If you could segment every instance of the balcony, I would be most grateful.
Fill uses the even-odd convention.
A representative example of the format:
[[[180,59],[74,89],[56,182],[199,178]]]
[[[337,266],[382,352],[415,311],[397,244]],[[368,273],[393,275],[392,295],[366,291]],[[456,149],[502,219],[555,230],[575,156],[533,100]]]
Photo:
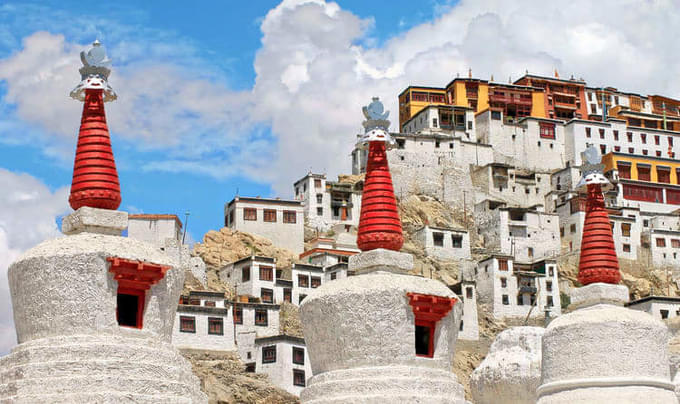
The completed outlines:
[[[489,102],[491,103],[495,102],[496,103],[510,104],[527,105],[532,105],[532,101],[531,97],[515,97],[506,95],[502,95],[490,94],[489,97]]]

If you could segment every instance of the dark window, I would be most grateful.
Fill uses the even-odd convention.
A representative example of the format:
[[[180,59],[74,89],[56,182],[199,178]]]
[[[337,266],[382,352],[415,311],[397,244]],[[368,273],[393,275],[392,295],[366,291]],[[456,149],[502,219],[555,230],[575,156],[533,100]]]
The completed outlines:
[[[591,136],[591,128],[587,127],[585,129],[587,139],[588,138],[592,137]]]
[[[661,318],[663,319],[667,319],[669,314],[669,311],[667,310],[660,310]]]
[[[256,309],[255,312],[255,325],[260,326],[267,326],[268,324],[268,313],[266,309]]]
[[[304,361],[305,357],[304,352],[304,348],[294,347],[292,347],[292,351],[293,363],[295,364],[304,365]]]
[[[259,269],[259,279],[265,281],[273,281],[273,268],[268,266],[260,266]]]
[[[505,305],[509,305],[509,299],[508,295],[502,295],[502,304]]]
[[[655,145],[659,145],[660,143],[660,137],[657,135],[654,136],[654,141]]]
[[[502,288],[506,288],[507,286],[507,278],[503,277],[499,279],[501,280],[501,286]]]
[[[631,178],[631,166],[626,164],[621,164],[620,161],[617,165],[618,173],[619,171],[619,176],[620,178],[629,179]]]
[[[433,241],[435,246],[443,246],[443,244],[444,234],[439,232],[433,232]]]
[[[316,200],[318,204],[321,204],[323,201],[323,194],[317,194],[316,196]]]
[[[657,178],[658,182],[663,183],[670,183],[670,169],[668,168],[657,167]]]
[[[242,282],[246,282],[250,281],[250,267],[246,267],[242,268]]]
[[[252,208],[245,208],[243,209],[244,215],[244,220],[253,221],[257,220],[257,213],[256,209]]]
[[[460,235],[452,235],[452,247],[455,248],[462,248],[462,236]]]
[[[304,298],[306,298],[307,295],[305,294],[301,294],[300,293],[299,298],[298,304],[301,304],[303,302]]]
[[[317,214],[318,216],[322,216],[323,214],[323,208],[321,207],[317,207]]]
[[[233,320],[234,324],[243,324],[243,312],[241,307],[234,307],[233,312]]]
[[[195,327],[195,317],[185,316],[180,316],[180,332],[194,333],[196,332]]]
[[[571,224],[570,227],[570,233],[572,233],[572,234],[576,232],[576,224]]]
[[[208,334],[213,335],[223,335],[223,318],[209,317],[208,320]]]
[[[200,299],[194,298],[190,298],[189,303],[191,305],[199,305],[200,307]]]
[[[471,287],[467,287],[469,288],[466,288],[466,298],[472,298],[473,296],[473,289]]]
[[[627,132],[627,140],[628,142],[632,142],[633,140],[633,136],[632,132]]]
[[[292,302],[292,293],[291,289],[287,288],[286,287],[283,291],[283,300],[286,302]]]
[[[271,289],[261,288],[261,298],[262,302],[267,303],[273,303],[273,290]]]
[[[599,129],[599,133],[600,139],[604,139],[605,131],[604,129]]]
[[[641,140],[643,144],[646,144],[646,134],[642,133],[640,135]]]
[[[433,357],[433,325],[419,325],[417,324],[415,328],[415,341],[416,355],[420,356]]]
[[[255,373],[255,369],[256,367],[254,363],[248,363],[250,364],[246,364],[246,369],[244,370],[248,373]]]
[[[309,287],[309,276],[300,274],[298,276],[298,287]]]
[[[546,281],[546,287],[547,291],[552,291],[552,281]]]
[[[264,212],[263,217],[265,222],[276,222],[276,210],[269,209],[265,209]]]
[[[333,280],[335,280],[337,277],[337,272],[332,272],[330,275],[330,279]]]
[[[631,247],[630,244],[623,244],[623,251],[625,252],[629,252],[631,251]]]
[[[137,295],[120,293],[120,290],[117,295],[117,303],[116,314],[119,325],[128,327],[141,328],[142,316],[143,314],[141,309],[144,303],[144,295]]]
[[[311,286],[312,288],[316,288],[320,286],[321,284],[321,279],[320,277],[316,277],[312,276],[311,279]]]
[[[617,130],[613,130],[613,136],[615,141],[618,141],[619,139],[619,131]]]
[[[304,370],[299,370],[295,369],[294,371],[293,369],[293,383],[296,387],[297,386],[305,387],[305,374]]]
[[[643,181],[650,181],[651,179],[651,168],[648,166],[640,166],[639,164],[637,168],[638,172],[638,180]]]
[[[316,179],[315,178],[314,183],[315,188],[320,188],[322,186],[321,179]]]
[[[265,347],[262,347],[262,363],[272,363],[276,362],[276,346],[269,346]]]
[[[204,306],[207,307],[216,307],[216,303],[215,301],[211,301],[208,300],[204,301]]]
[[[545,304],[549,307],[552,307],[553,305],[553,297],[551,296],[547,296],[547,304]]]
[[[296,223],[296,212],[294,211],[283,211],[283,222],[286,223]]]
[[[500,271],[508,271],[508,261],[504,259],[499,259],[498,262]]]

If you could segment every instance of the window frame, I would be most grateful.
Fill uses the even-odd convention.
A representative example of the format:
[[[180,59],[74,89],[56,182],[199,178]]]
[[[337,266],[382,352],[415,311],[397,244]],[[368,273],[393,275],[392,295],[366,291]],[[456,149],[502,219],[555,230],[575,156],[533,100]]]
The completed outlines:
[[[261,363],[263,364],[276,363],[277,359],[277,346],[275,345],[271,345],[269,346],[264,346],[263,345],[261,353],[262,351]]]
[[[276,223],[277,221],[277,213],[276,209],[263,209],[263,221],[269,223]]]
[[[257,221],[257,209],[255,208],[243,208],[243,220],[246,221]]]
[[[179,332],[187,333],[191,333],[195,334],[196,332],[196,317],[194,316],[188,316],[180,315],[179,324]],[[190,329],[186,327],[185,326],[184,322],[188,322],[186,321],[190,321],[191,325]]]
[[[300,365],[304,365],[305,363],[305,349],[301,347],[297,347],[293,346],[292,349],[292,363],[295,364]],[[301,354],[302,358],[301,360],[297,360],[296,355],[299,355],[297,354]]]
[[[293,369],[293,385],[295,386],[302,387],[306,387],[306,382],[305,371],[300,369]],[[302,381],[297,380],[300,376],[302,379]]]
[[[268,326],[268,310],[266,309],[256,308],[254,311],[254,322],[255,326]],[[261,317],[265,317],[263,321]],[[260,317],[260,319],[257,318]]]
[[[208,317],[208,334],[211,335],[224,335],[224,319],[221,317]],[[212,326],[215,324],[219,324],[219,330],[215,331],[212,330]]]
[[[233,306],[232,311],[232,316],[234,325],[235,324],[243,324],[243,308],[239,306]]]
[[[266,281],[270,282],[274,280],[274,271],[272,266],[268,266],[260,265],[259,268],[259,280],[262,281]]]
[[[261,299],[263,303],[274,303],[274,293],[273,289],[265,288],[261,288],[260,291],[260,299]],[[268,295],[269,299],[265,299],[265,295]]]
[[[294,224],[298,223],[297,222],[297,212],[293,210],[284,210],[283,213],[283,223]]]

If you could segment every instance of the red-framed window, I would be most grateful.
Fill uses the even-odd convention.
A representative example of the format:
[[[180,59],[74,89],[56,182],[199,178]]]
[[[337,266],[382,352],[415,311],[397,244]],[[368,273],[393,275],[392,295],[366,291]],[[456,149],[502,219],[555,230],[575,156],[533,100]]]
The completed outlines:
[[[555,124],[551,123],[545,123],[541,122],[540,125],[540,137],[542,138],[555,139]]]
[[[668,144],[669,146],[673,146],[673,138],[670,136],[668,136],[667,141],[668,139]]]
[[[660,139],[659,135],[654,135],[654,141],[655,145],[659,145],[660,143]]]
[[[250,267],[245,267],[241,269],[242,274],[242,278],[241,281],[244,282],[246,282],[250,281],[250,276],[251,270],[250,272]]]
[[[457,299],[438,296],[413,293],[406,293],[414,314],[415,355],[419,356],[433,358],[435,349],[434,342],[434,337],[436,325],[440,320],[448,314],[455,303]]]
[[[292,301],[292,290],[288,288],[285,288],[283,291],[283,301],[291,303]]]
[[[658,167],[657,165],[657,181],[660,183],[670,183],[670,168]]]
[[[264,209],[263,214],[263,220],[266,222],[276,222],[276,210],[270,209]]]
[[[272,363],[276,362],[276,346],[274,345],[275,346],[270,346],[262,347],[262,363]]]
[[[680,248],[680,239],[671,239],[671,247],[676,248]]]
[[[642,133],[641,132],[640,136],[642,143],[644,144],[648,143],[646,141],[646,134]]]
[[[181,296],[180,295],[179,304],[184,305],[188,305],[189,303],[189,297],[187,296]]]
[[[615,141],[618,141],[619,139],[619,131],[617,130],[613,130],[613,136]]]
[[[243,311],[242,307],[240,307],[234,306],[233,311],[233,320],[234,324],[243,324]]]
[[[620,152],[621,148],[620,146],[614,146],[614,151],[616,152]]]
[[[655,242],[657,247],[666,247],[666,245],[665,238],[656,238]]]
[[[309,287],[309,276],[307,275],[298,274],[298,287],[305,287],[305,288]]]
[[[243,210],[244,220],[251,221],[256,221],[257,219],[257,210],[254,208],[244,208]]]
[[[260,266],[259,269],[259,279],[263,281],[273,281],[273,268],[269,266]]]
[[[204,306],[207,307],[216,307],[216,303],[215,301],[205,300],[204,302]]]
[[[499,259],[498,262],[500,271],[508,271],[508,261],[505,259]]]
[[[617,167],[619,174],[619,178],[630,179],[631,177],[631,165],[629,164],[624,164],[620,162],[617,162]]]
[[[261,298],[262,302],[267,303],[273,303],[273,289],[261,288]]]
[[[304,365],[305,361],[305,352],[304,348],[296,347],[292,347],[292,359],[294,364],[303,365]]]
[[[641,166],[639,163],[637,166],[638,175],[637,179],[641,181],[650,181],[651,179],[651,167],[649,166]]]
[[[675,190],[667,189],[666,192],[666,203],[676,205],[680,205],[680,192],[679,190]]]
[[[145,301],[145,290],[130,288],[123,288],[119,286],[117,293],[116,320],[120,326],[135,328],[139,329],[143,328],[143,317]]]
[[[627,132],[627,140],[628,142],[632,142],[633,140],[633,133],[631,132]]]
[[[658,150],[655,152],[655,153],[657,157],[661,157],[662,156],[662,152]]]
[[[322,184],[321,179],[316,179],[315,178],[314,183],[315,188],[321,188],[322,186]]]
[[[284,223],[288,223],[295,224],[296,222],[296,212],[294,211],[287,210],[283,212],[283,221]]]
[[[214,317],[209,317],[208,320],[208,334],[211,335],[224,335],[223,318],[215,317]]]
[[[255,316],[255,325],[258,326],[267,326],[268,324],[268,313],[266,309],[256,309],[254,314]]]
[[[189,316],[180,316],[180,327],[179,331],[181,332],[190,333],[194,333],[196,332],[195,321],[195,317]]]
[[[663,193],[661,188],[652,187],[639,185],[627,184],[623,184],[623,195],[624,199],[633,200],[652,202],[663,203]]]
[[[587,127],[585,129],[586,137],[589,138],[591,137],[591,128]]]
[[[293,384],[296,386],[305,387],[306,383],[305,374],[304,370],[300,370],[296,369],[294,370],[293,371]]]
[[[316,277],[312,276],[311,279],[311,286],[312,288],[316,288],[320,286],[321,284],[321,279],[320,277]]]
[[[604,139],[605,135],[605,129],[600,128],[599,131],[599,133],[600,139]]]

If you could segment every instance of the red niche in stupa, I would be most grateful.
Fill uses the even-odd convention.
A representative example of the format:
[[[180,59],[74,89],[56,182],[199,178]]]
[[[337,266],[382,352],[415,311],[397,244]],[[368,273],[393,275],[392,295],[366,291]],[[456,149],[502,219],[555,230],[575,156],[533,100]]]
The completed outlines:
[[[578,281],[583,285],[600,282],[614,284],[619,284],[621,277],[608,214],[605,208],[604,200],[600,184],[587,184],[587,191],[586,214],[582,236],[580,260],[579,265]]]
[[[357,244],[362,251],[366,251],[380,248],[399,251],[403,244],[402,226],[399,216],[386,154],[386,146],[384,141],[373,141],[369,143],[365,182],[363,190],[361,212],[358,231]]]
[[[121,201],[120,187],[106,120],[102,89],[86,89],[84,104],[75,157],[73,176],[69,200],[71,206],[74,210],[84,206],[96,208],[116,210],[119,206]]]

